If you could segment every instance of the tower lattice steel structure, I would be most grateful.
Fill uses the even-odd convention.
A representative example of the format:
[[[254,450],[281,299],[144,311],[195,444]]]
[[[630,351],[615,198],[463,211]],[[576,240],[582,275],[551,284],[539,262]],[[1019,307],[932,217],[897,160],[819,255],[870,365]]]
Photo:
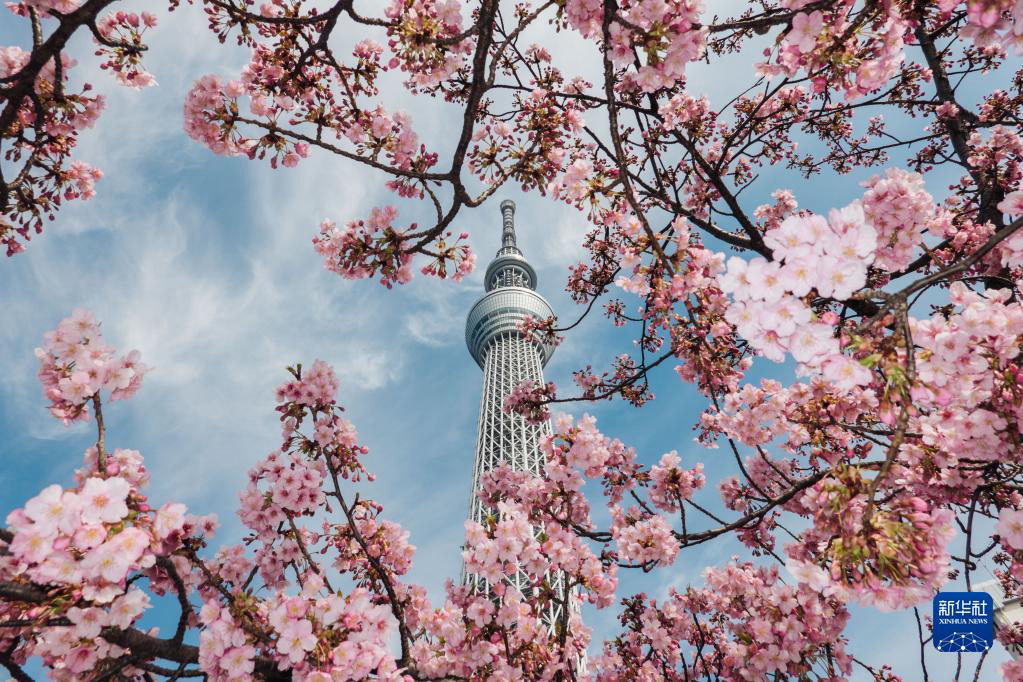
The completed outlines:
[[[486,294],[473,306],[467,317],[465,335],[469,351],[484,373],[475,455],[470,513],[472,519],[484,525],[491,511],[484,507],[476,494],[485,473],[502,465],[536,474],[543,473],[544,457],[540,446],[543,438],[551,434],[551,423],[530,424],[521,416],[504,412],[503,403],[515,385],[530,379],[543,384],[543,369],[555,349],[528,339],[516,329],[526,315],[541,319],[552,316],[553,312],[547,301],[535,291],[537,283],[536,273],[517,246],[514,222],[515,204],[507,199],[501,203],[503,226],[501,247],[487,269],[485,277]],[[483,577],[464,573],[463,580],[478,591],[489,591],[489,585]],[[520,573],[515,579],[516,587],[526,594],[532,590],[527,575]],[[547,578],[558,593],[562,578],[559,574]],[[555,623],[561,609],[553,609],[545,616],[550,624]]]

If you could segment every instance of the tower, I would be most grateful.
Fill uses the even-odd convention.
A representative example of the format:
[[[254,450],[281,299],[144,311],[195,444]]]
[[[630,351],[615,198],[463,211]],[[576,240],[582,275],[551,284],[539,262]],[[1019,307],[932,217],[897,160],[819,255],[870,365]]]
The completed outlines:
[[[551,434],[551,423],[529,424],[523,417],[503,411],[504,401],[514,386],[528,379],[543,383],[543,368],[554,352],[553,346],[539,344],[518,332],[518,325],[527,316],[543,319],[552,316],[553,312],[547,301],[535,291],[537,280],[536,273],[517,246],[514,222],[515,203],[506,199],[501,203],[502,221],[502,245],[485,272],[485,295],[477,301],[468,314],[465,333],[468,350],[482,370],[484,375],[477,434],[470,512],[472,519],[484,525],[489,512],[475,494],[486,472],[503,465],[537,474],[543,471],[544,457],[540,446],[543,438]],[[463,575],[464,581],[478,591],[486,591],[489,585],[481,576]],[[525,575],[516,577],[517,587],[526,595],[529,591]]]

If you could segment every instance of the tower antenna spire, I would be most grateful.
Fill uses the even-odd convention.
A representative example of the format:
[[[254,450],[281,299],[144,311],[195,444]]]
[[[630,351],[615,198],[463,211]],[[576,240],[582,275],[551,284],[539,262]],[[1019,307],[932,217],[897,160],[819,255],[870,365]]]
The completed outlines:
[[[502,232],[502,248],[506,247],[517,248],[516,237],[514,222],[514,216],[516,207],[514,202],[506,199],[500,205],[502,216],[503,229]]]

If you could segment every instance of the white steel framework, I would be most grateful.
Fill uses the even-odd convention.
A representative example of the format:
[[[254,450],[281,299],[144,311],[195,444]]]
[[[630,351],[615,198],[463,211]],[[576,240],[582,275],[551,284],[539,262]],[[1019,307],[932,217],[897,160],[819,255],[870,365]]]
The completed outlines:
[[[529,424],[523,417],[503,411],[504,402],[514,386],[528,379],[543,384],[543,368],[555,349],[529,340],[518,329],[518,324],[528,315],[541,319],[551,316],[553,312],[546,300],[534,291],[537,280],[535,271],[523,257],[517,246],[513,220],[515,205],[510,200],[501,203],[503,222],[502,247],[488,268],[484,281],[487,292],[471,309],[466,321],[466,342],[470,352],[484,373],[475,455],[472,494],[470,500],[470,518],[484,525],[492,510],[484,507],[476,494],[486,473],[500,466],[505,466],[539,475],[543,473],[544,461],[541,445],[543,438],[551,434],[551,423]],[[463,572],[463,581],[480,592],[489,592],[489,585],[485,578]],[[521,572],[512,581],[525,596],[532,591],[530,578]],[[562,594],[563,577],[559,573],[547,578],[556,594]],[[550,626],[556,624],[561,610],[554,607],[544,616]]]
[[[492,340],[487,350],[484,365],[484,380],[477,434],[476,455],[473,478],[473,491],[478,490],[484,473],[505,464],[513,469],[538,474],[543,471],[543,454],[540,448],[543,437],[552,434],[549,421],[531,425],[520,416],[503,412],[504,399],[515,385],[530,379],[539,381],[543,379],[540,355],[535,345],[513,333],[501,333]],[[481,523],[489,512],[483,508],[479,498],[473,493],[470,505],[470,517]]]

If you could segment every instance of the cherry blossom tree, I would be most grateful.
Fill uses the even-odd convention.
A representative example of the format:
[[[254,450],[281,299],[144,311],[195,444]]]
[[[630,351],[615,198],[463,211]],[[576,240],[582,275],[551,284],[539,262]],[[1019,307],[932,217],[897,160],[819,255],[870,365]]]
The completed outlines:
[[[213,548],[214,521],[172,502],[150,506],[141,454],[107,447],[102,405],[134,394],[146,370],[135,352],[118,358],[89,314],[77,311],[43,341],[39,376],[55,417],[67,421],[95,418],[97,436],[71,486],[51,485],[9,515],[0,539],[0,661],[20,680],[26,659],[38,656],[57,679],[203,675],[210,679],[531,679],[669,680],[848,679],[856,666],[877,680],[899,680],[888,665],[856,657],[844,631],[851,603],[883,612],[915,608],[952,579],[972,589],[980,561],[994,568],[1007,595],[1023,595],[1023,460],[1021,456],[1023,309],[1017,284],[1023,268],[1020,112],[1023,75],[1009,54],[1023,52],[1023,3],[1004,0],[854,2],[850,0],[760,0],[720,16],[697,0],[390,1],[382,8],[352,2],[202,0],[211,31],[252,51],[241,74],[211,74],[199,79],[184,101],[184,131],[213,151],[290,168],[312,153],[333,154],[377,172],[397,201],[343,225],[324,221],[312,244],[327,268],[342,277],[376,279],[389,288],[422,274],[461,279],[475,261],[456,220],[510,183],[577,207],[592,227],[585,239],[587,260],[569,266],[567,289],[581,308],[573,319],[528,319],[522,332],[556,344],[594,311],[634,333],[634,348],[574,374],[576,388],[520,384],[505,406],[537,421],[565,402],[620,400],[639,408],[654,398],[652,369],[666,363],[706,398],[697,439],[734,459],[734,475],[708,482],[699,452],[665,453],[650,467],[626,444],[601,434],[593,417],[557,417],[542,478],[499,468],[478,492],[496,514],[466,526],[465,565],[497,587],[487,596],[450,583],[443,605],[429,604],[426,590],[405,580],[415,549],[370,497],[367,452],[336,400],[338,381],[325,363],[292,367],[277,394],[282,436],[278,449],[252,469],[238,511],[249,532],[242,545]],[[94,104],[62,94],[63,44],[52,37],[6,62],[4,137],[28,170],[6,185],[9,215],[35,215],[74,179],[45,170],[67,159],[77,130],[94,120]],[[666,572],[695,545],[736,537],[750,556],[706,570],[702,581],[659,599],[618,593],[619,571]],[[139,85],[140,16],[68,19],[91,4],[62,8],[16,5],[36,26],[46,13],[60,24],[52,36],[90,27],[124,81]],[[814,179],[866,170],[868,179],[824,213],[799,209],[797,191],[760,185],[771,167]],[[449,139],[421,141],[412,117],[389,106],[380,79],[398,72],[407,90],[459,113]],[[747,54],[755,72],[720,103],[687,87],[687,69]],[[552,30],[571,32],[593,49],[598,83],[565,71],[529,36]],[[170,638],[135,627],[150,602],[144,589],[177,597],[181,619]],[[620,633],[596,643],[572,602],[620,610]],[[783,361],[796,370],[791,382],[746,380],[752,366]],[[429,225],[405,224],[397,206],[419,203],[431,210]],[[711,484],[721,493],[723,514],[696,501],[695,492]],[[505,585],[522,571],[534,581],[528,594]],[[1023,662],[1002,665],[1005,679],[1023,680]],[[1023,644],[1023,631],[1002,629],[1006,645]],[[929,645],[928,622],[917,612],[921,648]],[[593,504],[607,508],[606,528],[593,521]],[[600,501],[582,494],[587,480],[602,490]],[[560,592],[546,579],[554,570],[566,577]],[[183,644],[189,629],[198,630],[199,647]],[[543,621],[555,604],[559,622]]]

